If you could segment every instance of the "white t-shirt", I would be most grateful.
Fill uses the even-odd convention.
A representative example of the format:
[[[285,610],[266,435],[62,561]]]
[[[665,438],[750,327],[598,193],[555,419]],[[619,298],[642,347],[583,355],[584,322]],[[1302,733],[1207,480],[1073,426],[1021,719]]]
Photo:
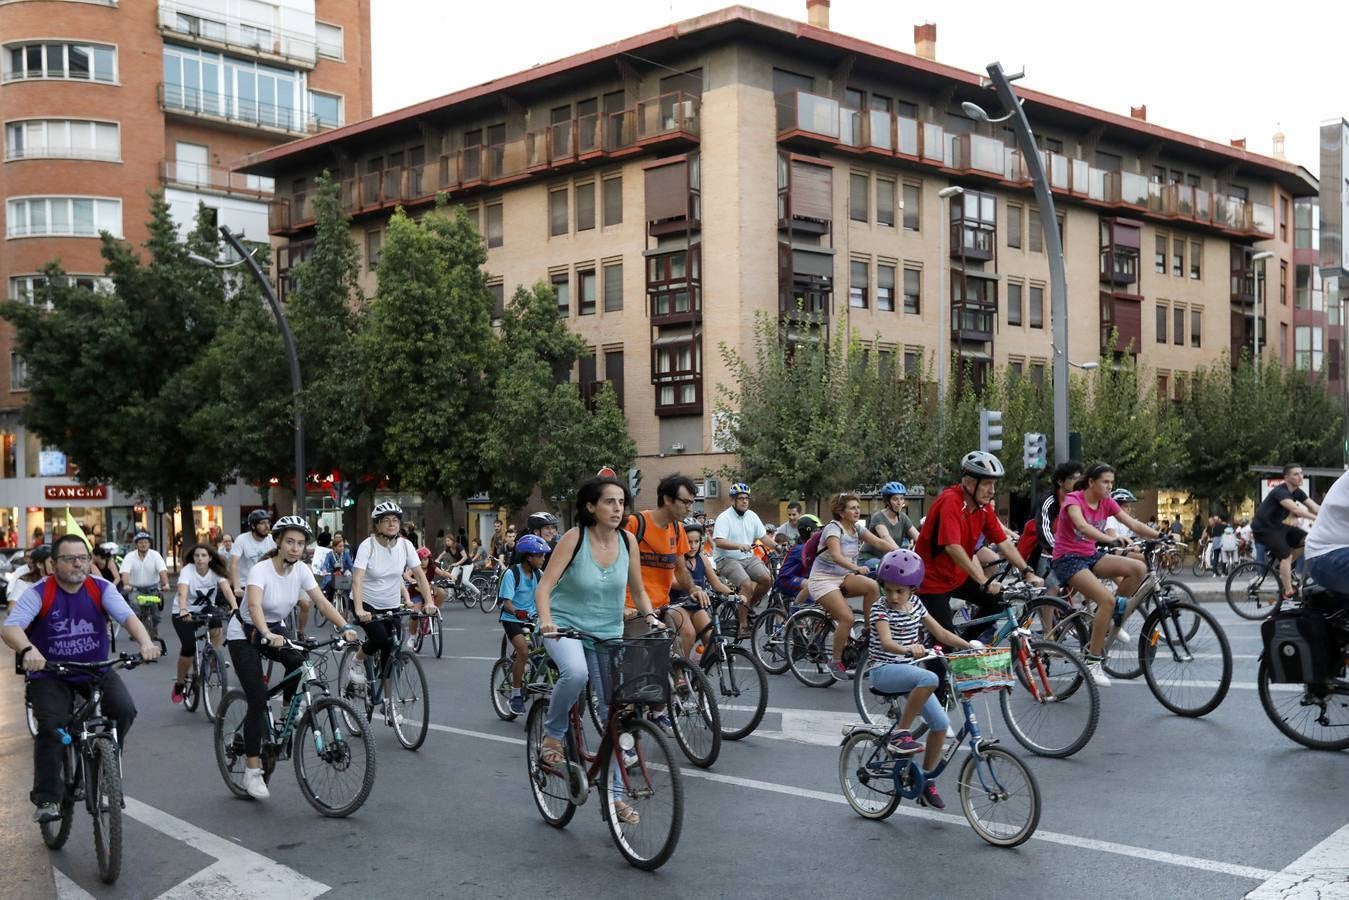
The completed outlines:
[[[366,608],[383,610],[397,608],[401,603],[401,589],[404,573],[420,565],[415,549],[409,540],[401,538],[391,547],[386,547],[372,536],[365,539],[359,546],[354,563],[354,570],[364,570],[362,586],[362,602]]]
[[[1108,517],[1103,530],[1112,533],[1116,536],[1131,539],[1135,537],[1134,532],[1122,522],[1112,515]]]
[[[132,587],[147,587],[159,585],[159,572],[167,572],[167,566],[163,557],[155,549],[149,549],[142,560],[138,551],[133,551],[125,557],[120,569],[120,573],[127,573]]]
[[[187,567],[180,572],[178,578],[178,586],[187,585],[188,606],[190,611],[199,612],[202,608],[203,604],[198,601],[197,596],[198,592],[209,594],[214,598],[220,580],[220,576],[208,569],[206,575],[200,575],[195,564]],[[174,615],[182,615],[180,592],[175,592],[174,605]],[[226,602],[221,598],[222,605]]]
[[[261,556],[275,548],[275,543],[270,533],[259,541],[251,531],[240,536],[234,541],[230,556],[238,559],[238,577],[240,585],[247,585],[250,572],[252,568]]]
[[[258,586],[262,589],[262,609],[264,617],[268,623],[282,622],[298,603],[302,593],[317,587],[314,576],[307,565],[296,564],[286,576],[278,574],[272,560],[266,560],[260,565],[253,566],[249,574],[248,587]],[[226,636],[227,640],[245,639],[245,635],[238,617],[231,617]],[[240,605],[240,614],[245,622],[253,624],[246,597]]]
[[[1339,476],[1321,502],[1320,509],[1305,541],[1305,555],[1309,559],[1349,546],[1349,474]]]
[[[766,530],[756,513],[751,509],[741,515],[732,507],[721,512],[716,518],[713,533],[714,540],[718,538],[724,539],[736,544],[750,545],[766,534]],[[726,550],[715,546],[713,556],[716,561],[723,559],[745,559],[751,557],[752,553],[736,550]]]

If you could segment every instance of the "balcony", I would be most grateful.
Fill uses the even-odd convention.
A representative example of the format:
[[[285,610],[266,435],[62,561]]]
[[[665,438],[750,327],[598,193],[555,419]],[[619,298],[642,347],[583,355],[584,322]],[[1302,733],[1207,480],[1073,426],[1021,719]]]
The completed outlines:
[[[993,340],[997,311],[996,304],[966,302],[953,305],[951,312],[951,323],[953,339],[957,341],[980,343],[989,343]]]
[[[305,115],[301,110],[246,100],[235,97],[172,84],[160,83],[158,87],[159,107],[167,113],[214,121],[251,129],[261,129],[295,136],[319,132],[323,127],[316,117]]]
[[[646,286],[651,324],[656,327],[699,322],[701,318],[700,244],[694,244],[686,250],[682,249],[649,255],[646,260]]]
[[[1100,220],[1100,281],[1117,286],[1129,286],[1137,283],[1141,241],[1141,221],[1121,218]]]
[[[273,194],[272,179],[259,176],[248,175],[203,165],[172,160],[164,160],[161,165],[161,180],[166,186],[231,195],[261,200],[270,200]]]
[[[1007,170],[1006,146],[1002,141],[973,134],[955,135],[953,168],[967,172],[988,175],[997,178],[1003,178]]]
[[[217,9],[203,8],[173,0],[160,0],[158,20],[160,33],[184,43],[251,56],[258,56],[299,68],[313,69],[317,62],[317,34],[275,28],[272,23],[264,23],[226,14]]]

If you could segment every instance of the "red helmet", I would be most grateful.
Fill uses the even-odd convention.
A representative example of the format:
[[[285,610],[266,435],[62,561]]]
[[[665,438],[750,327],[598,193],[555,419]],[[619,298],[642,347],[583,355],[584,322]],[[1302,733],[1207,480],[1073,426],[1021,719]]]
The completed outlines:
[[[925,566],[920,556],[911,549],[897,549],[887,553],[882,559],[875,577],[882,583],[894,586],[905,586],[917,589],[922,584],[925,572]]]
[[[424,560],[429,559],[432,555],[430,550],[426,547],[422,547],[417,550],[417,555],[419,559]]]

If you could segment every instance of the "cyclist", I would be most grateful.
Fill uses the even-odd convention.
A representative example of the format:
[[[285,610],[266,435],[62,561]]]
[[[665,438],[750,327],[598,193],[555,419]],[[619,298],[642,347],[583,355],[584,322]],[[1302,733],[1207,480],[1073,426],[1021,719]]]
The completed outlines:
[[[999,479],[1006,475],[1002,463],[993,454],[976,450],[966,454],[960,462],[960,482],[942,491],[930,508],[921,528],[916,550],[924,562],[925,576],[917,594],[926,609],[940,626],[949,632],[954,631],[950,601],[953,596],[974,604],[980,617],[993,615],[1001,608],[997,596],[1001,589],[1000,583],[988,577],[974,556],[981,538],[1000,549],[1007,560],[1033,585],[1043,581],[1029,568],[999,520],[993,505]]]
[[[230,564],[230,559],[234,541],[230,534],[226,533],[222,535],[216,552],[220,557],[226,566],[227,570]]]
[[[403,576],[407,593],[405,600],[416,612],[435,615],[439,606],[444,602],[448,595],[447,590],[433,584],[437,574],[437,564],[432,558],[430,548],[420,547],[417,551],[420,571],[430,588],[433,601],[428,612],[421,592],[415,582],[415,576],[411,573],[407,573]],[[406,644],[410,647],[414,645],[415,635],[409,633]],[[419,619],[414,626],[420,628],[422,623]]]
[[[1316,519],[1306,537],[1305,545],[1307,574],[1318,584],[1337,594],[1349,594],[1349,477],[1341,475],[1325,494]]]
[[[115,557],[119,548],[115,543],[107,542],[97,545],[93,550],[93,565],[92,574],[116,585],[120,583],[119,570]]]
[[[740,594],[742,602],[739,608],[740,628],[742,634],[746,629],[749,612],[771,588],[771,575],[767,566],[754,555],[755,544],[767,533],[756,512],[750,510],[751,492],[749,484],[738,482],[731,485],[729,492],[732,505],[718,515],[713,527],[714,560],[718,576]]]
[[[332,534],[330,552],[320,567],[321,577],[319,581],[321,590],[331,603],[334,596],[334,576],[341,575],[351,575],[354,562],[342,531]]]
[[[586,481],[578,491],[576,503],[576,526],[562,535],[534,592],[542,635],[555,637],[560,627],[578,630],[602,639],[619,639],[624,633],[624,586],[633,594],[636,608],[651,628],[662,627],[646,595],[636,538],[622,528],[625,508],[632,501],[626,484],[614,478],[598,477]],[[544,725],[545,733],[540,754],[540,763],[553,769],[564,764],[565,756],[562,739],[568,729],[570,712],[589,679],[600,700],[600,720],[607,720],[609,696],[608,655],[603,646],[572,638],[553,638],[544,645],[559,669],[559,679],[552,693]],[[638,813],[620,800],[615,805],[616,815],[626,824],[638,824]],[[614,772],[616,790],[620,776]]]
[[[230,579],[236,599],[242,600],[251,568],[265,554],[275,549],[275,542],[271,534],[271,515],[266,509],[257,509],[250,512],[247,518],[248,530],[234,541],[231,551],[230,570]]]
[[[498,595],[502,600],[499,620],[514,649],[512,673],[512,693],[509,701],[511,709],[517,716],[525,712],[522,681],[529,654],[529,640],[524,633],[523,623],[531,621],[536,616],[535,593],[549,548],[547,543],[538,535],[526,535],[518,542],[524,561],[511,567],[503,574],[498,587]]]
[[[693,583],[704,592],[711,591],[728,597],[735,593],[715,574],[715,568],[703,547],[706,525],[691,517],[684,520],[683,527],[688,537],[689,549],[684,559]],[[672,587],[670,593],[670,607],[680,609],[691,616],[695,635],[711,623],[708,614],[696,597],[679,587]],[[690,650],[685,651],[689,656]]]
[[[924,580],[925,568],[921,556],[909,549],[899,549],[886,553],[875,575],[884,588],[885,602],[872,610],[870,622],[875,635],[870,652],[873,666],[870,670],[873,689],[890,694],[908,694],[890,747],[896,754],[913,755],[924,749],[912,736],[910,728],[920,711],[929,728],[923,765],[927,781],[920,801],[936,809],[944,809],[944,802],[936,790],[932,773],[939,762],[945,735],[950,725],[947,713],[935,694],[940,682],[937,671],[914,662],[927,658],[940,667],[938,660],[919,638],[924,630],[945,645],[970,649],[983,649],[981,642],[964,640],[938,624],[914,593]]]
[[[1273,488],[1260,504],[1252,521],[1252,531],[1254,538],[1279,560],[1279,576],[1282,593],[1285,598],[1293,594],[1291,578],[1292,565],[1301,553],[1307,533],[1299,526],[1283,524],[1290,516],[1313,523],[1320,508],[1302,489],[1304,474],[1301,465],[1291,462],[1283,467],[1283,483]]]
[[[1038,516],[1036,527],[1038,561],[1036,567],[1037,574],[1045,578],[1045,583],[1053,593],[1057,591],[1057,579],[1053,576],[1050,564],[1054,547],[1054,533],[1063,497],[1074,489],[1076,483],[1082,476],[1085,467],[1079,460],[1069,460],[1057,465],[1052,474],[1053,489],[1047,492],[1038,505]]]
[[[475,598],[481,595],[477,586],[472,584],[470,578],[472,568],[466,548],[454,535],[448,534],[445,538],[445,544],[444,549],[437,562],[440,568],[445,570],[450,581],[458,583]]]
[[[796,524],[800,541],[790,550],[779,569],[776,586],[784,597],[793,599],[798,603],[804,603],[808,595],[807,585],[809,574],[803,564],[803,556],[806,544],[821,525],[820,519],[812,514],[807,514],[799,517]]]
[[[555,548],[558,542],[558,537],[560,522],[557,517],[547,511],[539,511],[530,515],[526,524],[526,531],[542,538],[551,548]]]
[[[224,604],[232,611],[238,608],[223,563],[208,545],[196,544],[184,554],[175,593],[172,624],[180,642],[180,652],[171,698],[173,704],[181,703],[184,698],[184,686],[196,648],[195,633],[196,628],[192,621],[193,614],[214,612],[219,604]],[[210,636],[213,644],[220,647],[223,640],[220,627],[212,627]]]
[[[246,599],[229,622],[226,639],[235,673],[247,701],[243,732],[245,760],[243,787],[250,797],[261,800],[269,797],[269,791],[263,777],[260,754],[263,733],[267,725],[268,686],[263,676],[261,660],[263,656],[281,663],[287,676],[300,667],[304,654],[285,646],[289,635],[283,623],[297,605],[302,594],[350,641],[357,640],[356,633],[320,592],[311,569],[301,561],[313,531],[302,517],[284,516],[276,521],[270,535],[276,545],[249,569]],[[297,678],[285,681],[283,700],[289,703],[298,687]]]
[[[1119,625],[1119,619],[1131,595],[1139,588],[1147,572],[1146,563],[1134,557],[1110,555],[1096,545],[1125,546],[1129,539],[1106,534],[1103,528],[1112,514],[1135,533],[1148,538],[1159,538],[1160,533],[1122,510],[1111,497],[1114,483],[1114,468],[1099,461],[1088,468],[1074,491],[1065,496],[1056,527],[1055,548],[1052,567],[1061,584],[1067,585],[1098,604],[1085,660],[1089,674],[1098,686],[1108,686],[1111,682],[1102,669],[1105,643],[1113,618],[1116,624],[1112,638],[1128,643],[1128,636]],[[1112,593],[1097,576],[1115,580],[1116,590]]]
[[[349,682],[358,685],[366,684],[364,661],[366,657],[378,653],[377,671],[382,671],[388,656],[397,650],[396,622],[373,621],[371,610],[386,611],[396,609],[402,604],[403,577],[410,572],[413,576],[417,590],[423,598],[434,598],[412,542],[401,536],[402,507],[392,501],[382,501],[372,511],[373,533],[361,543],[356,554],[352,591],[353,608],[365,631],[366,638],[349,671]],[[389,685],[384,683],[385,705],[391,695]],[[434,612],[434,599],[427,601]]]
[[[88,697],[92,679],[78,675],[58,677],[42,672],[48,661],[95,662],[106,660],[110,652],[108,618],[113,619],[128,630],[147,662],[159,657],[161,651],[113,584],[90,575],[91,557],[86,542],[75,534],[59,536],[52,545],[55,574],[26,589],[11,606],[0,635],[7,646],[18,654],[18,662],[27,674],[26,695],[38,723],[33,755],[34,766],[33,787],[30,798],[36,808],[33,820],[40,823],[58,820],[63,796],[63,742],[58,730],[68,722],[75,694]],[[137,712],[130,693],[115,672],[108,672],[102,682],[104,715],[116,723],[119,742],[124,743]]]
[[[867,529],[878,537],[891,539],[898,547],[910,546],[920,533],[905,512],[907,488],[901,482],[893,481],[886,483],[880,490],[884,506],[867,520]],[[858,561],[867,567],[870,573],[874,574],[880,563],[882,556],[869,544],[860,549]]]
[[[1129,540],[1134,538],[1134,532],[1115,516],[1111,515],[1106,519],[1104,531],[1113,537],[1122,537]],[[1133,506],[1137,499],[1129,490],[1122,488],[1116,488],[1110,495],[1123,512],[1129,515],[1133,516]],[[1155,529],[1155,525],[1148,526]]]
[[[809,574],[808,588],[811,599],[817,603],[833,618],[835,625],[830,668],[836,677],[848,677],[848,672],[842,658],[853,625],[853,611],[846,598],[857,596],[863,597],[864,621],[869,621],[873,603],[879,595],[879,586],[870,576],[869,569],[857,561],[862,543],[886,553],[898,548],[893,540],[875,535],[861,521],[861,501],[858,495],[851,493],[838,493],[831,501],[832,521],[824,526],[820,534],[818,551]]]
[[[149,607],[149,632],[152,639],[158,640],[158,628],[162,614],[162,600],[158,599],[161,591],[167,593],[169,589],[168,569],[164,558],[151,547],[151,536],[147,531],[138,530],[133,537],[134,551],[125,557],[120,569],[123,588],[129,597],[138,596],[155,596],[157,602],[142,604]]]
[[[54,566],[51,559],[52,553],[50,545],[43,544],[34,547],[26,555],[26,562],[17,575],[17,580],[31,584],[35,584],[44,577],[54,575]]]

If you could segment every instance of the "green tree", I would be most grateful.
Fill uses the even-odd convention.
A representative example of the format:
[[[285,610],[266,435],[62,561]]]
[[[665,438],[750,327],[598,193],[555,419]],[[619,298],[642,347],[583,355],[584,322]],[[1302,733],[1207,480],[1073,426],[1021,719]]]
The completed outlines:
[[[606,384],[596,395],[592,409],[587,409],[574,383],[565,383],[554,386],[547,408],[546,420],[549,427],[538,449],[542,464],[539,483],[543,495],[565,513],[569,512],[568,502],[574,495],[578,485],[595,474],[603,465],[609,465],[621,473],[632,465],[636,455],[636,447],[628,433],[626,421],[610,386]]]

